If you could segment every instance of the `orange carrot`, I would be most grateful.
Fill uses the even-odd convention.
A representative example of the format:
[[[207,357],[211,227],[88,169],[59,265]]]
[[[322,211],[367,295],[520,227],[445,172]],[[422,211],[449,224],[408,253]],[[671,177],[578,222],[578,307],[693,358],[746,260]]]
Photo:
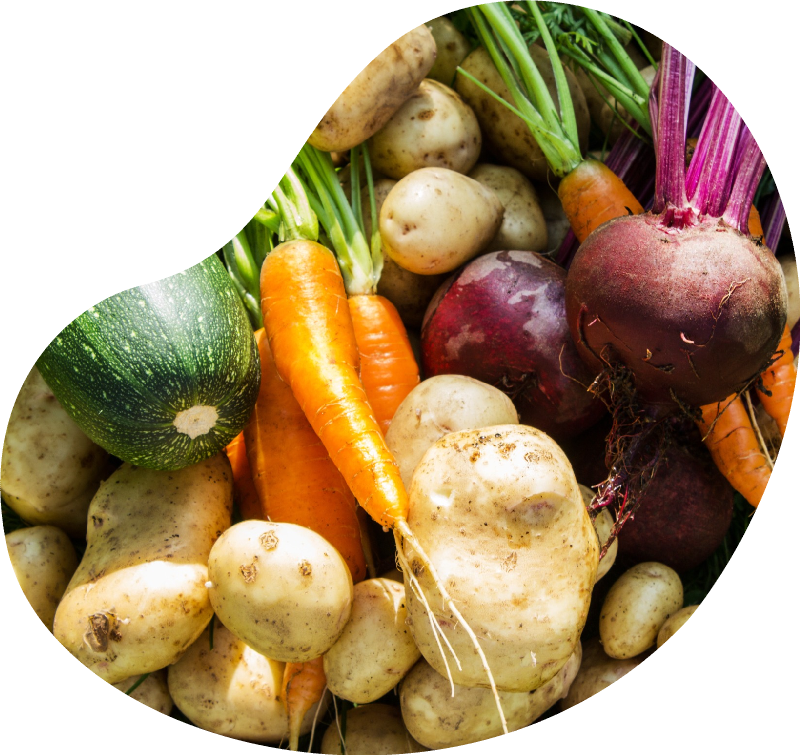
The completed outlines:
[[[401,402],[420,381],[419,370],[403,323],[394,305],[382,296],[374,295],[356,295],[348,299],[360,361],[360,377],[370,405],[384,434],[387,430],[396,410]]]
[[[770,476],[770,469],[766,459],[760,448],[747,411],[740,397],[733,395],[721,402],[700,407],[703,419],[697,422],[705,443],[718,468],[732,486],[754,507],[758,506]]]
[[[323,666],[323,658],[319,657],[311,661],[300,663],[287,663],[284,670],[283,685],[283,697],[289,720],[289,732],[290,736],[289,749],[294,751],[298,750],[298,742],[301,725],[306,715],[320,700],[326,689],[327,684]]]
[[[250,464],[248,459],[244,435],[243,431],[233,439],[225,449],[226,453],[231,464],[233,474],[234,496],[243,519],[264,519],[258,494],[253,482]]]
[[[355,583],[364,578],[366,569],[354,496],[312,428],[288,385],[282,381],[276,370],[264,329],[255,333],[261,360],[262,379],[257,401],[244,432],[254,481],[261,503],[263,517],[272,521],[286,522],[310,528],[330,542],[347,562]]]
[[[777,358],[761,376],[761,385],[756,385],[756,392],[767,414],[775,420],[777,424],[782,438],[785,433],[796,383],[797,373],[791,349],[791,333],[787,324],[784,330],[775,355]],[[762,390],[762,386],[769,394]]]
[[[629,214],[640,214],[645,210],[623,182],[602,162],[590,158],[581,162],[560,181],[558,188],[558,195],[565,213],[572,229],[579,242],[583,242],[589,234],[606,221]]]
[[[764,231],[760,219],[760,215],[754,204],[751,206],[748,218],[748,230],[750,235],[757,238],[764,238]]]
[[[396,463],[388,450],[358,375],[358,351],[343,282],[335,257],[327,248],[313,241],[295,240],[278,245],[265,261],[261,273],[262,311],[270,346],[278,373],[291,388],[305,414],[358,501],[376,522],[392,528],[398,519],[406,519],[409,502]]]

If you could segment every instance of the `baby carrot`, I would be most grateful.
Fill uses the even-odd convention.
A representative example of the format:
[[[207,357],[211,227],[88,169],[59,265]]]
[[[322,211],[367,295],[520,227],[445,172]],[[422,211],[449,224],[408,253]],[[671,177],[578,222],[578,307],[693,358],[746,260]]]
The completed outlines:
[[[761,382],[756,387],[756,391],[761,403],[768,415],[776,421],[782,438],[785,433],[796,383],[797,373],[791,349],[791,333],[787,325],[784,330],[775,355],[777,359],[761,374]]]
[[[233,439],[225,449],[226,453],[231,464],[233,475],[234,497],[243,519],[264,519],[258,494],[253,482],[250,464],[248,459],[244,435],[243,431]]]
[[[283,697],[289,720],[289,749],[294,751],[298,749],[299,734],[302,723],[307,713],[318,703],[325,692],[327,684],[323,666],[323,657],[302,663],[287,663],[284,670],[283,685]]]
[[[770,476],[770,468],[760,448],[747,411],[740,397],[733,395],[721,402],[707,405],[701,407],[702,417],[697,423],[703,436],[703,440],[720,471],[734,488],[754,507],[758,506]]]
[[[383,433],[385,434],[397,408],[414,387],[420,382],[419,371],[405,328],[395,307],[390,301],[379,295],[356,295],[348,299],[360,360],[360,377],[370,405]]]

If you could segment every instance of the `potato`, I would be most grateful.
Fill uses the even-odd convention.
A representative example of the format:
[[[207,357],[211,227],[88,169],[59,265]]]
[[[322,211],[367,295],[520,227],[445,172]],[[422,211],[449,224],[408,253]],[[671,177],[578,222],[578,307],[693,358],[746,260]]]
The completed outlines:
[[[211,550],[208,561],[210,599],[215,613],[227,628],[254,650],[277,661],[301,663],[319,657],[329,649],[341,634],[350,616],[353,597],[353,582],[348,566],[337,550],[325,539],[310,529],[293,524],[247,520],[235,525],[223,533]]]
[[[78,564],[78,558],[72,543],[63,531],[54,526],[36,526],[17,530],[6,535],[5,539],[12,567],[25,597],[48,630],[52,631],[56,609]]]
[[[440,167],[466,174],[472,169],[479,157],[482,142],[481,134],[475,114],[456,92],[438,81],[424,79],[416,90],[401,106],[382,129],[377,132],[368,142],[371,160],[376,170],[391,178],[400,179],[421,167]]]
[[[470,44],[464,36],[452,23],[447,17],[440,17],[429,21],[426,25],[431,32],[435,40],[437,53],[435,62],[428,75],[429,78],[436,80],[448,86],[452,86],[457,68],[470,51]]]
[[[565,710],[585,700],[609,686],[641,663],[645,656],[624,660],[610,658],[604,651],[599,639],[592,639],[584,644],[582,660],[577,674],[564,698],[560,704],[560,709]]]
[[[545,183],[538,183],[536,187],[539,204],[547,227],[548,241],[548,252],[553,252],[559,248],[570,229],[570,225],[556,191]]]
[[[479,639],[498,688],[507,691],[531,691],[545,684],[564,666],[576,648],[587,614],[598,561],[597,539],[568,459],[551,438],[535,428],[518,425],[502,425],[446,434],[427,451],[414,472],[410,492],[409,525],[443,581],[463,617]],[[490,683],[469,637],[450,610],[438,599],[430,601],[436,619],[449,639],[462,666],[460,671],[450,659],[449,666],[457,685],[486,687]],[[424,657],[440,674],[447,674],[426,613],[406,583],[406,593],[414,638]],[[403,553],[427,596],[437,595],[432,578],[408,540]]]
[[[518,424],[517,412],[510,398],[498,389],[467,376],[455,375],[439,375],[424,380],[411,391],[397,409],[386,436],[386,443],[399,466],[402,479],[406,489],[410,489],[414,469],[427,450],[439,439],[450,432],[474,429],[491,425]]]
[[[425,747],[413,740],[406,729],[399,708],[386,704],[374,703],[347,710],[344,714],[345,722],[334,721],[327,729],[322,739],[320,752],[329,755],[341,755],[344,751],[348,755],[391,755],[395,753],[412,753],[426,751]],[[341,741],[342,732],[345,736],[344,747]]]
[[[232,475],[228,459],[222,452],[198,464],[175,471],[159,471],[123,464],[100,488],[90,504],[87,549],[55,614],[54,636],[87,667],[112,684],[132,676],[155,671],[175,662],[204,629],[213,614],[207,590],[209,552],[216,539],[229,526],[232,506]]]
[[[679,630],[689,619],[694,613],[699,606],[693,605],[682,608],[668,618],[661,627],[658,633],[656,643],[658,649]]]
[[[683,587],[679,576],[673,569],[656,562],[644,562],[633,567],[624,573],[613,585],[605,598],[600,614],[600,637],[605,653],[613,658],[628,659],[638,655],[655,644],[660,628],[669,617],[680,609],[683,603]]]
[[[401,179],[391,190],[382,207],[379,220],[380,235],[388,256],[403,268],[419,274],[429,275],[450,272],[482,251],[495,235],[502,221],[503,207],[494,193],[474,180],[454,171],[442,168],[422,168]]]
[[[464,76],[458,75],[455,80],[455,89],[473,109],[478,120],[487,152],[492,155],[502,164],[515,168],[533,181],[546,181],[549,171],[546,160],[527,125],[507,108]],[[489,55],[484,48],[479,47],[467,56],[461,64],[462,68],[504,99],[513,104],[513,98],[496,69]],[[576,117],[581,155],[587,150],[590,125],[590,117],[585,98],[574,75],[569,69],[565,69]],[[552,70],[546,51],[535,43],[529,49],[533,60],[545,80],[554,102],[558,102]]]
[[[598,539],[598,543],[601,550],[608,539],[614,526],[614,519],[609,510],[605,508],[600,511],[595,519],[594,524]],[[618,542],[616,538],[609,548],[603,559],[599,562],[597,571],[596,582],[609,571],[615,562],[618,550]],[[584,503],[588,507],[594,499],[595,495],[591,489],[581,484],[579,484]]]
[[[33,525],[52,525],[64,530],[69,536],[84,538],[86,531],[86,517],[89,504],[104,474],[109,473],[107,452],[92,442],[79,428],[60,405],[37,369],[33,368],[24,382],[11,413],[3,444],[1,485],[4,500],[26,522]]]
[[[126,694],[136,685],[135,689],[129,694],[130,698],[135,700],[166,715],[170,714],[173,706],[173,702],[168,690],[167,677],[167,670],[163,669],[149,674],[139,685],[138,683],[142,676],[129,678],[111,685]]]
[[[400,704],[404,722],[414,739],[432,749],[446,748],[485,740],[503,734],[502,727],[493,694],[490,689],[457,685],[452,696],[450,682],[435,670],[422,658],[400,684]],[[562,669],[546,684],[532,692],[499,692],[499,698],[509,733],[528,726],[565,695],[580,666],[580,642],[576,650]]]
[[[318,149],[330,152],[348,150],[365,141],[386,124],[393,114],[414,91],[430,70],[436,57],[436,42],[426,26],[418,26],[390,45],[366,66],[345,89],[324,116],[307,141]]]
[[[367,579],[355,586],[351,616],[341,636],[323,657],[324,670],[329,690],[339,697],[358,704],[374,702],[394,688],[421,656],[406,624],[405,591],[403,585],[391,579]]]
[[[190,721],[200,728],[229,737],[256,743],[277,744],[289,736],[289,724],[281,693],[285,664],[261,655],[237,638],[216,619],[213,625],[213,649],[210,640],[208,627],[168,672],[169,691],[175,704]],[[318,706],[314,705],[304,717],[300,735],[310,732]],[[320,710],[324,712],[330,697],[322,699]]]
[[[512,250],[542,252],[547,251],[548,246],[547,227],[534,186],[525,176],[513,168],[482,163],[477,165],[468,175],[496,193],[504,209],[503,220],[498,232],[486,248],[485,252]]]
[[[436,275],[421,275],[406,270],[389,257],[382,243],[383,266],[376,292],[393,303],[407,328],[417,328],[421,326],[426,309],[435,292],[446,277],[446,274]],[[397,182],[391,179],[378,179],[374,185],[376,209],[378,215],[386,198]],[[365,234],[367,239],[371,238],[372,224],[370,212],[364,211]],[[366,186],[362,189],[362,207],[369,208],[368,190]]]

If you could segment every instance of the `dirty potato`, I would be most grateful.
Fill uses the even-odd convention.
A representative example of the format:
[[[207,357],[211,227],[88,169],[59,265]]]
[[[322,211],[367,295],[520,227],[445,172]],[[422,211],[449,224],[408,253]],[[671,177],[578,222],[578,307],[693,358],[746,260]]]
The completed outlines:
[[[656,644],[658,649],[679,630],[689,619],[694,613],[699,606],[693,605],[682,608],[668,618],[661,627],[657,635]]]
[[[425,747],[414,741],[404,725],[400,710],[394,706],[380,703],[373,703],[351,709],[342,714],[329,727],[324,734],[321,745],[321,753],[329,755],[392,755],[396,753],[413,753],[425,751]]]
[[[610,535],[614,525],[614,519],[609,510],[605,508],[600,511],[595,519],[594,524],[598,539],[598,544],[601,550],[607,541]],[[603,559],[599,562],[596,579],[597,582],[609,571],[615,562],[618,550],[618,541],[615,539],[608,549]],[[595,497],[594,492],[589,488],[581,484],[579,484],[584,503],[587,507],[591,504]]]
[[[323,655],[340,636],[350,616],[353,596],[352,576],[345,561],[329,542],[310,529],[292,524],[249,520],[238,523],[223,533],[212,549],[209,558],[209,594],[214,611],[225,626],[250,647],[272,659],[284,662],[306,662]]]
[[[166,715],[170,714],[173,706],[173,702],[168,690],[167,677],[167,670],[163,669],[149,674],[140,682],[142,676],[129,678],[111,685],[131,698]]]
[[[440,17],[429,21],[426,25],[431,32],[435,40],[437,53],[435,62],[427,77],[435,80],[452,87],[457,67],[470,52],[470,45],[466,38],[453,24],[447,17]]]

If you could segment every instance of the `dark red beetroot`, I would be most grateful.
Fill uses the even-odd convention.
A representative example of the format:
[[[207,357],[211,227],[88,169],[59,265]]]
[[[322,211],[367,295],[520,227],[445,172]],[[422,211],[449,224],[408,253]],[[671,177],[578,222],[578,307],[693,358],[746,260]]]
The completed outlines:
[[[665,225],[663,217],[648,215],[621,217],[598,228],[583,244],[569,270],[566,287],[566,309],[570,329],[582,357],[598,372],[604,367],[601,358],[622,362],[632,371],[641,398],[658,403],[674,402],[675,396],[686,404],[697,406],[719,401],[738,391],[760,374],[776,349],[785,318],[786,301],[778,262],[769,250],[715,218],[701,221],[697,225],[678,229]]]
[[[484,255],[469,263],[443,284],[428,307],[422,326],[423,369],[426,375],[457,374],[469,376],[498,387],[513,399],[522,423],[539,428],[559,441],[573,436],[595,423],[605,412],[604,405],[585,390],[594,377],[580,359],[570,336],[565,317],[564,292],[565,270],[534,252],[503,251]]]
[[[714,465],[704,447],[699,444],[693,447],[672,446],[666,451],[654,477],[639,496],[639,507],[618,535],[619,558],[627,562],[657,561],[671,567],[680,573],[695,568],[713,553],[723,540],[732,520],[734,491]]]

